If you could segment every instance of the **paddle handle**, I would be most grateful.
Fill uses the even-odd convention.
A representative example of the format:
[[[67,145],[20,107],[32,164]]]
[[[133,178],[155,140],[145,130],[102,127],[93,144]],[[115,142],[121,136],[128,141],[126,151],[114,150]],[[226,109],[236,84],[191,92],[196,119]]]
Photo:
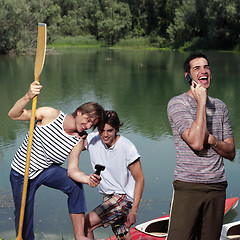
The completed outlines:
[[[37,101],[37,96],[35,96],[32,101],[32,109],[30,123],[29,134],[27,150],[26,162],[25,169],[24,181],[23,186],[22,195],[21,208],[19,222],[18,235],[16,239],[17,240],[22,240],[22,233],[24,217],[26,201],[27,192],[28,180],[29,171],[30,161],[31,149],[32,145],[33,133],[35,121],[35,116]]]

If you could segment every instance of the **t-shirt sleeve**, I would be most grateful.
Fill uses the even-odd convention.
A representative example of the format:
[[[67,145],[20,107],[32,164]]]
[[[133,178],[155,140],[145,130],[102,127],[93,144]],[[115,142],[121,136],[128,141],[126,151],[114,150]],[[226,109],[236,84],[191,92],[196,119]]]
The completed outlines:
[[[227,107],[225,103],[223,103],[223,140],[225,140],[229,138],[234,137],[233,134],[233,133],[230,122],[229,115]]]
[[[98,134],[98,132],[93,132],[89,134],[88,135],[86,139],[86,144],[85,148],[88,150],[89,149],[89,145],[94,141],[94,136],[95,138]]]
[[[132,146],[131,147],[128,154],[127,159],[127,166],[128,166],[139,158],[140,158],[140,155],[137,150],[134,144],[131,143]]]
[[[169,121],[172,127],[177,131],[179,135],[182,135],[183,132],[191,127],[194,121],[192,114],[190,113],[188,104],[181,99],[177,98],[174,98],[169,101],[167,110],[168,114]]]

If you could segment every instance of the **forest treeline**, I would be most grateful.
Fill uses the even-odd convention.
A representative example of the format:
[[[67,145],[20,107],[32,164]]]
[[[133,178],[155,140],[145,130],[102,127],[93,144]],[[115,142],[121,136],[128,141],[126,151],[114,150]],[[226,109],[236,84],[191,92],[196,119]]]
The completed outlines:
[[[37,22],[43,22],[47,24],[48,44],[52,43],[58,39],[71,36],[72,38],[80,36],[102,42],[107,46],[116,44],[120,41],[129,39],[146,38],[151,46],[162,48],[180,49],[185,50],[203,49],[240,50],[240,7],[239,0],[131,0],[0,0],[0,54],[4,54],[25,52],[35,46],[36,40]]]

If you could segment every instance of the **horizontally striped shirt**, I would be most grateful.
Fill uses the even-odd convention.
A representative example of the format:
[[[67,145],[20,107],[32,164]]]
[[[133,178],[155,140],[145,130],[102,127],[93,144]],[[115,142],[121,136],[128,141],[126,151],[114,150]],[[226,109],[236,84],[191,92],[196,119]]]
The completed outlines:
[[[214,183],[226,181],[226,177],[224,168],[223,157],[218,154],[210,145],[206,145],[203,150],[199,151],[194,150],[185,142],[181,136],[183,132],[191,127],[196,118],[197,106],[197,101],[185,93],[171,99],[168,104],[168,116],[172,129],[175,142],[176,152],[176,158],[175,179],[187,182],[204,183]],[[214,98],[208,97],[206,106],[207,126],[208,132],[218,139],[223,141],[234,136],[233,135],[229,119],[227,106],[221,100]]]
[[[34,179],[38,175],[45,169],[50,167],[52,164],[56,164],[60,165],[64,163],[74,146],[78,144],[81,141],[78,137],[69,135],[65,132],[63,128],[63,124],[66,114],[60,112],[59,116],[49,124],[43,126],[35,125],[34,129],[33,134],[32,146],[30,159],[29,178]],[[16,153],[12,162],[11,167],[20,174],[24,176],[26,159],[29,132],[28,132],[22,144]]]

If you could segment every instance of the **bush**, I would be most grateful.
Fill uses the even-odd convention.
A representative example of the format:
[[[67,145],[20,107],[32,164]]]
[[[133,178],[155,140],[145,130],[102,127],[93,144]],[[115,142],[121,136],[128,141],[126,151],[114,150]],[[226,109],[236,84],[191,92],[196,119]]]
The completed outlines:
[[[165,48],[170,46],[169,41],[169,40],[163,37],[159,36],[155,34],[153,35],[151,35],[150,40],[151,45],[158,48]]]
[[[121,39],[114,45],[116,46],[123,47],[128,46],[132,47],[134,46],[139,47],[150,46],[150,38],[148,37],[135,37],[133,38]]]
[[[236,47],[234,49],[234,51],[240,52],[240,44],[236,45]]]
[[[182,51],[190,51],[203,50],[212,49],[215,47],[211,45],[210,41],[209,41],[206,39],[198,37],[197,37],[195,38],[194,38],[190,41],[185,42],[183,46],[179,47],[179,50]]]
[[[86,36],[79,36],[73,37],[69,36],[65,37],[60,37],[53,42],[52,45],[58,47],[71,46],[75,46],[96,45],[104,45],[104,43],[102,42],[97,41],[94,36],[88,35]]]

